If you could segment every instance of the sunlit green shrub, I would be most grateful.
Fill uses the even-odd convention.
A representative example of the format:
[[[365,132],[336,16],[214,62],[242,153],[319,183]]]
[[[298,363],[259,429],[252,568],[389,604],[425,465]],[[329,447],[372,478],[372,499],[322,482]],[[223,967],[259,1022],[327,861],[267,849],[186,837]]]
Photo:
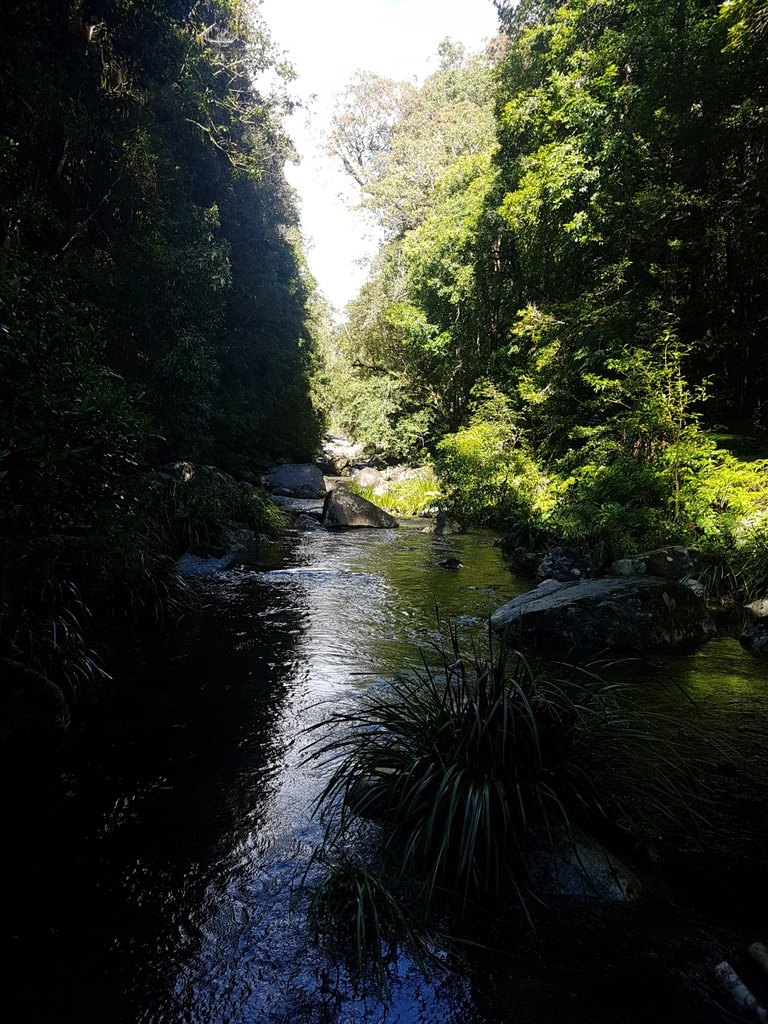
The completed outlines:
[[[557,487],[554,480],[540,469],[527,449],[522,428],[517,424],[508,399],[492,385],[486,382],[474,389],[474,411],[468,427],[444,438],[436,447],[435,466],[448,502],[457,516],[467,522],[497,525],[509,519],[535,519],[545,517],[555,503]]]

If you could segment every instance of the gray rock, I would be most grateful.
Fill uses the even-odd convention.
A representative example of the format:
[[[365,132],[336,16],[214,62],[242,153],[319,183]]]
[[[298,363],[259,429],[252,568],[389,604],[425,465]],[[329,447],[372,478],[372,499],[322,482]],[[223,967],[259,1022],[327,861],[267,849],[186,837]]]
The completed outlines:
[[[227,549],[226,556],[231,557],[233,563],[244,565],[256,565],[260,563],[261,547],[261,539],[254,531],[247,529],[240,529],[232,531],[226,531]]]
[[[306,498],[323,497],[326,493],[325,481],[320,467],[314,464],[288,464],[275,467],[267,474],[267,484],[270,489],[281,494]]]
[[[493,613],[490,624],[497,631],[508,630],[511,644],[530,645],[559,657],[571,651],[582,653],[613,649],[631,651],[671,651],[692,646],[710,638],[716,631],[702,599],[688,588],[677,582],[656,577],[631,577],[624,579],[602,579],[573,583],[546,581],[532,591],[513,599]]]
[[[423,466],[413,467],[405,465],[399,465],[390,467],[384,470],[382,475],[389,482],[400,482],[415,479],[430,479],[434,473],[431,466]]]
[[[354,473],[353,478],[356,485],[362,488],[370,488],[375,491],[380,488],[386,488],[386,482],[383,474],[376,469],[371,467],[366,467]]]
[[[360,496],[352,494],[341,488],[336,488],[328,493],[325,500],[321,521],[323,526],[334,527],[395,528],[399,525],[397,520],[386,512]]]
[[[658,549],[638,554],[629,558],[618,560],[611,566],[611,574],[618,576],[648,575],[673,580],[681,580],[691,575],[695,569],[689,550],[684,546],[678,545]]]
[[[542,896],[553,896],[573,900],[603,903],[634,901],[641,893],[641,884],[632,871],[598,842],[581,833],[571,838],[563,837],[553,839],[552,843],[543,843],[535,848],[529,857],[530,882],[534,891]]]
[[[462,525],[456,520],[451,515],[448,511],[442,510],[437,515],[435,520],[434,533],[441,535],[459,534],[464,532]]]
[[[293,515],[297,515],[301,513],[320,516],[322,512],[323,504],[323,500],[316,498],[309,499],[290,496],[281,496],[272,492],[271,496],[274,504],[289,514]]]
[[[768,618],[768,598],[754,601],[744,607],[756,618]]]
[[[747,624],[744,628],[739,640],[743,647],[756,657],[761,659],[768,658],[768,621],[763,619],[758,619]]]
[[[304,532],[321,531],[325,529],[318,520],[307,514],[302,513],[297,516],[294,524],[297,529]]]
[[[197,554],[186,552],[177,560],[176,565],[178,572],[185,576],[209,576],[229,569],[235,564],[236,558],[229,552],[219,557],[211,555]]]
[[[562,582],[576,581],[591,578],[593,574],[591,562],[588,556],[578,549],[570,547],[556,547],[544,558],[537,570],[537,579],[540,581],[552,579]]]
[[[340,454],[332,454],[326,453],[316,461],[324,475],[332,477],[337,477],[349,475],[349,458]]]

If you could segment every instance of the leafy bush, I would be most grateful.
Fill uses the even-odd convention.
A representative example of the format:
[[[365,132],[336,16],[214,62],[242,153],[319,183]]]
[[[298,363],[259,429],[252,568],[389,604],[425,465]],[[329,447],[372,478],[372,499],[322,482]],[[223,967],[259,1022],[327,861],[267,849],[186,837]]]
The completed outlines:
[[[263,535],[275,535],[285,524],[285,516],[266,493],[248,484],[239,483],[225,474],[202,467],[202,471],[192,468],[185,478],[168,482],[158,491],[158,512],[164,519],[164,527],[169,535],[171,547],[176,554],[198,545],[219,545],[224,540],[227,529],[246,528]]]
[[[533,520],[546,514],[555,500],[555,486],[553,480],[542,472],[529,453],[524,441],[524,433],[514,417],[509,400],[491,384],[484,382],[474,389],[474,411],[468,427],[445,437],[437,446],[435,457],[436,470],[451,507],[460,519],[480,524],[498,525],[506,520],[520,518]]]

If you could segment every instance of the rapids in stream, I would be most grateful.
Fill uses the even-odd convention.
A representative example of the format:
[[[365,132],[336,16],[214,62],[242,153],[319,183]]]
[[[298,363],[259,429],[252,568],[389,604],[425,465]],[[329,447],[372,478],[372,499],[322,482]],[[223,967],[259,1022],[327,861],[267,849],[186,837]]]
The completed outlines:
[[[654,702],[684,710],[710,745],[725,741],[739,756],[723,755],[718,785],[727,811],[722,850],[691,879],[683,864],[677,888],[659,890],[627,919],[571,922],[567,911],[540,936],[509,936],[498,926],[475,925],[476,948],[429,983],[404,956],[396,968],[389,1011],[372,996],[364,997],[309,937],[299,884],[322,830],[312,808],[323,783],[318,767],[305,761],[308,727],[322,721],[330,708],[419,661],[420,651],[439,638],[435,612],[481,642],[489,612],[528,585],[508,572],[488,532],[444,538],[423,531],[423,522],[404,522],[400,530],[297,533],[293,530],[264,550],[262,564],[196,579],[200,608],[195,620],[167,639],[149,638],[67,744],[57,765],[57,778],[12,801],[6,818],[7,953],[6,1019],[95,1024],[311,1024],[391,1021],[406,1024],[585,1021],[591,1024],[696,1019],[683,1017],[670,977],[688,965],[692,934],[698,957],[718,956],[746,938],[768,940],[765,891],[765,802],[768,667],[753,660],[727,635],[692,655],[634,665],[640,686],[648,674],[661,681]],[[751,867],[764,888],[758,899],[733,904],[734,894]],[[464,568],[451,572],[438,564],[448,557],[460,558]]]

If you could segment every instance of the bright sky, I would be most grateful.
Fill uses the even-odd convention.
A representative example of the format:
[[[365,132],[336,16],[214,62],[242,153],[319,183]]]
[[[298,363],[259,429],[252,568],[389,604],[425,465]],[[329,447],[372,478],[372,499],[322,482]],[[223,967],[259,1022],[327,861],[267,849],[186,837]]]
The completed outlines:
[[[275,42],[295,67],[299,78],[291,84],[291,92],[301,100],[305,107],[289,119],[287,126],[301,156],[301,165],[287,167],[288,178],[300,195],[303,231],[307,239],[309,265],[323,293],[339,313],[356,294],[366,275],[365,261],[376,249],[371,225],[362,215],[347,208],[358,200],[353,184],[324,151],[324,137],[328,130],[335,99],[358,68],[397,80],[420,80],[437,68],[437,47],[446,36],[474,51],[497,32],[498,21],[492,0],[261,0],[260,11]]]

